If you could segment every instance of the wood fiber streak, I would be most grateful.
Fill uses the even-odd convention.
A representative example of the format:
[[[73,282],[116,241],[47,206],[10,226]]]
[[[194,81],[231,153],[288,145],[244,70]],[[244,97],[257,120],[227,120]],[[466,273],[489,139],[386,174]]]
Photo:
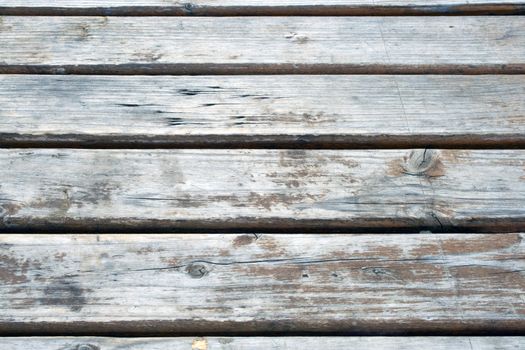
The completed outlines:
[[[524,287],[525,252],[522,234],[362,235],[340,234],[293,234],[276,235],[270,234],[90,235],[10,235],[0,235],[0,308],[0,331],[5,334],[75,334],[106,335],[121,332],[132,335],[221,334],[284,334],[306,332],[350,334],[515,334],[523,332],[525,326]]]
[[[159,74],[212,74],[324,73],[424,73],[433,72],[441,74],[525,73],[525,16],[430,17],[262,17],[255,20],[249,17],[144,18],[124,17],[29,17],[3,16],[0,23],[0,73]]]
[[[357,147],[379,148],[388,147],[525,147],[525,75],[490,76],[276,76],[196,76],[157,77],[0,75],[0,145],[7,147],[143,147],[236,147],[298,148]]]
[[[324,150],[91,150],[69,149],[1,149],[0,154],[0,229],[5,232],[30,230],[99,232],[217,230],[307,231],[418,230],[445,231],[517,231],[525,229],[525,151],[519,150]]]

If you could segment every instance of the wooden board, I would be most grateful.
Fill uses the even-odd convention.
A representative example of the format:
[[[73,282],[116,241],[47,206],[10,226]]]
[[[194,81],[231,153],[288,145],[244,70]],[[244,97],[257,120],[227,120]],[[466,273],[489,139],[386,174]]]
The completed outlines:
[[[62,76],[0,75],[0,145],[12,147],[20,146],[131,147],[370,147],[508,147],[525,146],[525,79],[524,75],[474,76],[218,76]]]
[[[444,230],[513,231],[525,229],[525,150],[515,150],[334,150],[91,150],[69,149],[1,149],[0,154],[0,205],[2,209],[0,227],[2,231],[46,230],[119,231],[224,230],[242,230],[247,229],[288,231],[317,230],[402,230],[417,231],[424,229],[440,232]]]
[[[0,25],[0,73],[17,73],[140,74],[212,74],[283,73],[437,73],[525,73],[525,16],[431,17],[264,17],[254,20],[250,17],[207,17],[187,18],[145,17],[138,20],[132,17],[29,17],[3,16]]]
[[[390,350],[397,350],[401,349],[410,350],[430,349],[437,350],[462,350],[466,349],[477,350],[519,350],[525,347],[525,337],[235,337],[155,338],[110,338],[88,337],[33,337],[29,338],[0,338],[4,350],[137,350],[218,350],[265,350],[270,349],[291,350],[299,347],[307,349],[342,349],[365,350],[373,349]]]
[[[78,1],[68,0],[48,1],[40,0],[28,2],[23,0],[1,0],[0,5],[0,14],[23,15],[139,15],[367,15],[374,14],[378,15],[441,14],[522,14],[525,8],[523,0],[476,0],[472,1],[460,0],[382,0],[378,1],[366,0],[225,0],[220,1],[208,0],[195,0],[188,2],[153,0],[114,0],[110,1],[98,0],[86,0]]]
[[[523,234],[429,234],[409,235],[289,234],[281,235],[263,234],[97,235],[8,235],[0,235],[0,310],[0,332],[15,335],[87,334],[92,335],[123,334],[141,335],[210,334],[287,334],[301,332],[352,334],[517,334],[525,330],[525,246]]]

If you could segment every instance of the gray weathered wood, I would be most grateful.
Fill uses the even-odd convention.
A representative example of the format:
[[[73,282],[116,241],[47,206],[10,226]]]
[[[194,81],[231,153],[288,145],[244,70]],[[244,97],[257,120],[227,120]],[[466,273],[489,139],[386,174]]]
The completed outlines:
[[[106,145],[123,147],[164,146],[294,147],[317,146],[419,147],[434,146],[442,147],[505,146],[525,145],[525,75],[476,76],[200,76],[154,76],[60,76],[0,75],[0,145],[14,146],[32,143],[39,146],[61,145],[88,146]]]
[[[525,229],[525,151],[521,150],[339,150],[91,150],[69,149],[1,149],[0,154],[0,184],[1,230],[100,230],[105,231],[214,229],[315,230],[338,229],[405,229],[506,231]]]
[[[497,16],[457,17],[262,17],[255,20],[251,17],[203,17],[189,18],[145,17],[138,20],[133,17],[29,17],[3,16],[0,25],[0,72],[95,73],[147,74],[188,73],[308,73],[405,72],[467,73],[525,72],[525,16],[501,17]]]
[[[409,1],[403,0],[295,0],[194,0],[190,2],[157,0],[83,0],[79,1],[69,0],[60,0],[51,2],[43,0],[32,1],[18,0],[1,0],[0,5],[0,14],[61,15],[65,14],[102,15],[230,15],[350,15],[377,14],[387,15],[426,14],[519,14],[524,12],[524,2],[520,0],[414,0]]]
[[[3,350],[149,350],[248,350],[289,350],[301,348],[306,349],[339,349],[368,350],[372,349],[383,350],[419,350],[423,349],[434,350],[495,350],[519,350],[525,348],[525,337],[230,337],[158,338],[111,338],[89,337],[32,337],[30,338],[0,338]]]
[[[0,234],[0,332],[12,334],[77,334],[101,335],[122,332],[135,335],[178,334],[206,335],[214,332],[239,334],[278,332],[330,332],[378,334],[465,333],[489,334],[500,333],[522,333],[525,328],[525,243],[523,234],[421,234],[417,235],[279,234],[212,234],[148,235],[144,234],[102,235],[23,235]]]

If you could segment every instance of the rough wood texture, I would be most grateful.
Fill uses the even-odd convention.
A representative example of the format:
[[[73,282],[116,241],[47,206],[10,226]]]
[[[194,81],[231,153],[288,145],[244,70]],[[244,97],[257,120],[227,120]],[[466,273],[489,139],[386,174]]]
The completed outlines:
[[[259,235],[250,234],[110,235],[10,235],[0,235],[0,310],[0,332],[12,334],[83,334],[98,335],[124,333],[139,335],[164,334],[213,334],[217,332],[238,334],[305,332],[360,334],[466,334],[523,333],[525,326],[525,246],[523,234],[495,234],[461,235],[452,234],[386,235],[313,234]]]
[[[525,146],[525,75],[485,76],[219,76],[185,77],[111,76],[58,76],[0,75],[0,146],[15,146],[150,147],[423,147],[496,147]]]
[[[309,349],[342,349],[365,350],[375,349],[386,350],[419,350],[423,349],[434,350],[512,350],[519,350],[525,348],[525,337],[232,337],[158,338],[115,338],[81,337],[35,338],[0,338],[3,350],[149,350],[248,350],[266,350],[270,349],[291,350],[300,348]]]
[[[157,0],[117,0],[113,1],[95,0],[85,1],[61,0],[52,2],[41,0],[28,2],[24,0],[1,0],[0,5],[0,14],[23,15],[104,15],[108,16],[117,15],[371,15],[407,15],[416,14],[420,15],[435,14],[520,14],[524,13],[525,8],[523,0],[476,0],[472,1],[458,0],[382,0],[378,1],[366,0],[227,0],[220,1],[210,0],[194,0],[190,2]]]
[[[386,229],[412,230],[428,229],[439,232],[445,230],[517,231],[525,228],[525,150],[368,150],[364,151],[292,150],[87,150],[55,149],[2,149],[0,153],[0,183],[1,230],[35,230],[141,231],[258,229],[263,230],[340,230]]]
[[[299,73],[429,73],[525,73],[525,16],[501,17],[294,17],[267,17],[255,19],[248,17],[209,17],[187,18],[145,17],[138,20],[132,17],[26,17],[6,16],[1,18],[0,29],[0,73],[57,73],[182,74]]]

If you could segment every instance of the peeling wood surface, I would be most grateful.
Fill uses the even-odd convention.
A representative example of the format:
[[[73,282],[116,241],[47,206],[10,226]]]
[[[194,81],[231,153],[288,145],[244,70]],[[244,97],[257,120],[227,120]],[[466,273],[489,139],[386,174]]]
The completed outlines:
[[[0,235],[0,310],[0,331],[15,334],[106,334],[118,332],[143,335],[160,334],[212,334],[216,332],[240,334],[302,332],[330,332],[378,334],[432,334],[444,332],[448,334],[482,334],[522,332],[525,326],[525,247],[522,234],[490,234],[468,235],[460,234],[376,235],[328,234],[255,234],[83,235],[4,235]]]
[[[139,19],[131,17],[31,17],[3,16],[0,23],[0,73],[22,72],[77,73],[167,74],[172,73],[261,73],[270,72],[321,73],[326,70],[333,73],[348,72],[360,72],[375,73],[392,71],[411,72],[469,73],[525,72],[525,16],[430,17],[262,17],[255,20],[249,17],[204,17],[186,18],[146,17]]]
[[[250,146],[328,147],[341,146],[397,147],[401,146],[424,147],[430,145],[446,147],[503,146],[525,145],[525,75],[478,76],[269,76],[132,76],[62,76],[0,75],[0,144],[12,146],[34,143],[40,146],[59,145],[148,147],[159,146],[245,147]]]
[[[466,349],[477,350],[519,350],[525,348],[525,337],[270,337],[199,337],[191,338],[187,337],[173,338],[111,338],[89,337],[73,337],[45,338],[34,337],[30,338],[0,338],[4,350],[39,350],[43,349],[52,350],[167,350],[244,350],[248,349],[255,350],[280,349],[284,350],[301,348],[310,349],[342,349],[365,350],[373,349],[390,350],[418,350],[422,349],[441,350],[462,350]]]
[[[460,0],[382,0],[378,1],[366,0],[327,0],[323,1],[315,0],[225,0],[221,1],[207,0],[195,0],[190,2],[157,0],[118,0],[114,1],[94,0],[84,1],[60,0],[51,2],[42,0],[28,2],[23,0],[1,0],[0,5],[0,14],[21,15],[101,15],[112,16],[135,15],[173,15],[177,16],[190,15],[214,15],[218,16],[231,15],[331,15],[416,15],[465,14],[473,15],[480,14],[523,14],[525,10],[524,2],[520,0],[476,0],[472,1]]]
[[[410,230],[429,229],[436,232],[447,230],[511,231],[525,228],[525,151],[521,150],[339,150],[91,150],[69,149],[1,149],[0,154],[0,201],[2,230],[82,230],[97,231],[219,229],[303,230],[308,229],[393,229]]]

